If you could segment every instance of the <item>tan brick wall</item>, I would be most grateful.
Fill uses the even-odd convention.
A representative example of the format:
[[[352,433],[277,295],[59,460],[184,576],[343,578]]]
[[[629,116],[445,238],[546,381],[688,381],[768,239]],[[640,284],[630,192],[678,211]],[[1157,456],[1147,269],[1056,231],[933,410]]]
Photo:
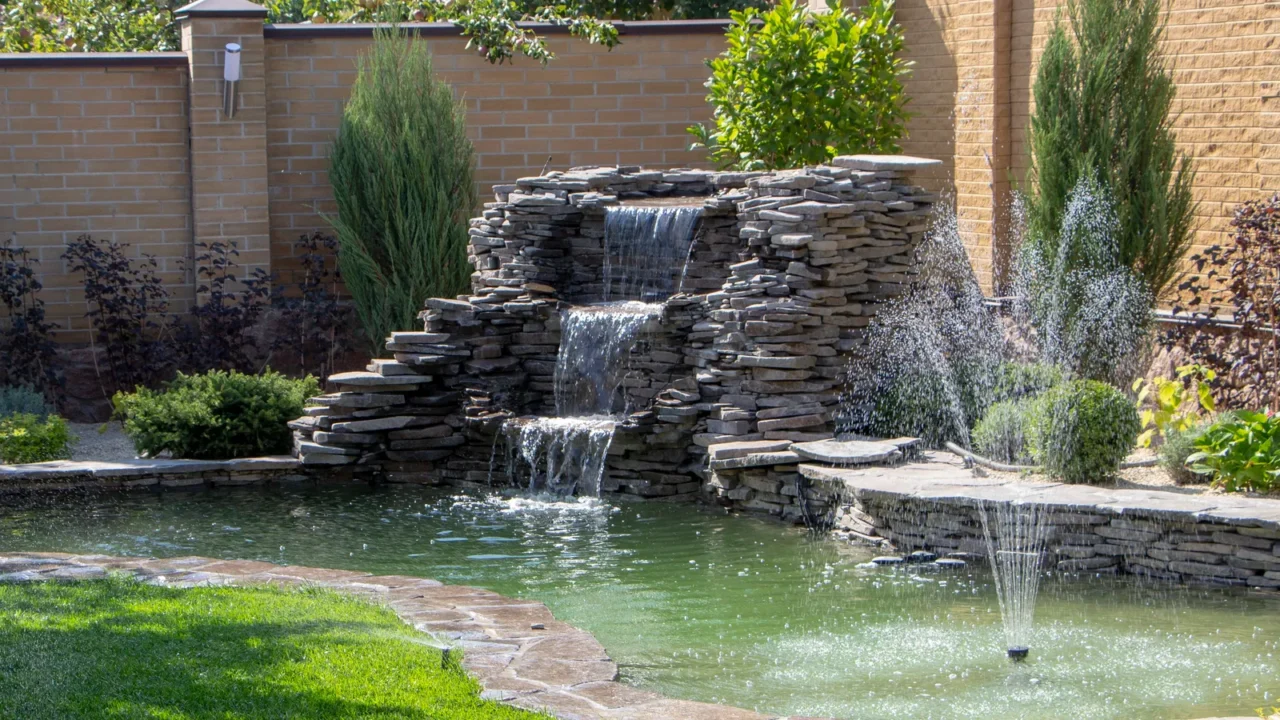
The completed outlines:
[[[327,149],[354,76],[355,57],[370,44],[368,36],[304,37],[271,31],[255,47],[256,20],[204,19],[208,28],[187,36],[200,54],[194,111],[188,113],[188,70],[178,67],[0,67],[0,239],[13,238],[38,253],[51,316],[70,331],[85,328],[78,278],[67,277],[58,258],[68,240],[84,232],[109,236],[157,256],[181,306],[189,301],[191,284],[176,264],[191,251],[193,193],[201,236],[240,240],[247,264],[267,265],[289,280],[293,240],[307,231],[327,228],[321,214],[335,211],[325,172]],[[664,167],[707,164],[701,154],[688,151],[687,125],[710,118],[705,99],[706,60],[724,48],[719,32],[692,31],[675,34],[624,35],[624,44],[611,52],[557,35],[549,40],[558,57],[547,68],[526,60],[491,67],[454,36],[428,38],[439,71],[465,101],[478,156],[477,181],[484,197],[488,185],[539,172],[550,156],[552,168],[609,162]],[[897,0],[914,72],[907,84],[912,114],[905,152],[945,160],[943,168],[921,181],[934,187],[954,187],[961,227],[980,275],[991,287],[994,247],[1005,234],[999,216],[1009,181],[1025,175],[1031,78],[1056,6],[1056,0]],[[1223,240],[1234,205],[1280,187],[1280,82],[1277,76],[1280,3],[1270,0],[1174,0],[1168,40],[1179,82],[1179,139],[1199,159],[1200,245]],[[246,76],[265,79],[244,84],[236,123],[220,117],[221,83],[218,49],[233,39],[245,45]],[[189,119],[194,126],[195,192],[187,147]]]
[[[916,75],[906,84],[917,116],[910,124],[907,152],[944,158],[955,182],[961,226],[975,265],[987,286],[991,287],[993,221],[998,218],[1000,191],[1002,153],[1009,177],[1021,182],[1028,167],[1027,131],[1033,107],[1031,91],[1035,67],[1061,0],[899,0],[899,17],[906,30],[910,56],[917,61]],[[1197,160],[1196,198],[1200,201],[1198,248],[1224,240],[1235,205],[1280,190],[1280,130],[1277,111],[1280,99],[1264,99],[1280,92],[1280,4],[1272,0],[1172,0],[1165,48],[1173,61],[1178,92],[1176,129],[1180,146]],[[999,14],[1003,13],[1011,25],[1002,39]],[[1003,92],[998,91],[1001,65],[1008,68]],[[1007,141],[1002,136],[1002,123],[1007,125]],[[982,65],[994,57],[994,69]]]
[[[81,277],[69,275],[61,258],[67,242],[84,233],[128,243],[130,256],[146,253],[158,257],[163,278],[173,289],[177,308],[190,301],[189,284],[178,266],[190,246],[190,212],[185,70],[179,67],[139,68],[111,68],[84,66],[46,69],[0,68],[0,242],[12,239],[36,255],[48,316],[61,326],[60,340],[87,340]]]
[[[549,160],[552,168],[597,164],[638,164],[653,167],[706,166],[704,155],[688,151],[687,126],[711,117],[705,101],[706,59],[723,50],[723,36],[717,33],[624,36],[624,43],[611,52],[562,36],[551,37],[548,43],[557,56],[546,68],[524,58],[504,66],[491,66],[456,37],[427,38],[437,71],[467,103],[469,131],[477,153],[476,180],[483,200],[491,199],[490,185],[538,173]],[[292,245],[300,234],[328,227],[321,215],[335,212],[326,171],[328,150],[355,75],[355,59],[369,47],[370,38],[267,38],[268,151],[273,264],[279,271],[291,267]]]
[[[999,96],[1006,89],[1007,69],[998,68],[996,14],[1003,0],[898,0],[898,19],[906,31],[907,58],[915,63],[911,77],[905,83],[913,117],[908,124],[908,138],[901,144],[906,153],[944,160],[943,167],[921,181],[953,193],[961,232],[969,247],[972,261],[981,278],[989,278],[992,271],[992,242],[996,219],[993,198],[1001,194],[1008,176],[1000,170],[999,147],[1006,147],[1007,120],[1001,125]]]
[[[1195,159],[1197,171],[1195,190],[1199,203],[1197,249],[1225,240],[1234,208],[1242,202],[1280,190],[1280,169],[1274,162],[1279,138],[1273,121],[1269,129],[1264,113],[1274,113],[1278,100],[1263,100],[1265,82],[1280,80],[1280,4],[1272,0],[1172,0],[1164,49],[1172,61],[1177,90],[1175,131],[1181,149]],[[1017,0],[1018,10],[1015,28],[1021,57],[1037,60],[1056,12],[1052,3]],[[1026,173],[1028,119],[1034,108],[1030,88],[1035,76],[1023,71],[1011,96],[1017,145],[1015,172]],[[1030,63],[1014,61],[1017,67],[1028,68]]]

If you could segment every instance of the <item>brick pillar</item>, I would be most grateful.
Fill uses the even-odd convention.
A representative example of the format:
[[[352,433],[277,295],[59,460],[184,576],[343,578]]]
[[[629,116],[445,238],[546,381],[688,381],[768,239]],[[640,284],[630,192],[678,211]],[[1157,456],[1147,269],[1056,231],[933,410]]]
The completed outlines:
[[[267,10],[246,0],[199,0],[178,10],[182,43],[190,64],[189,103],[193,225],[193,243],[234,242],[240,253],[237,261],[244,276],[259,268],[270,272],[266,131],[265,76],[263,23]],[[241,45],[241,72],[234,115],[228,118],[223,108],[225,46],[230,42]]]
[[[991,201],[995,211],[992,218],[992,273],[990,293],[1004,295],[1010,286],[1014,248],[1011,243],[1012,163],[1012,117],[1011,94],[1012,32],[1012,0],[993,0],[992,9],[993,43],[992,50],[993,79],[991,149]]]
[[[1010,64],[1011,60],[1011,0],[982,0],[964,4],[967,12],[950,20],[957,37],[952,55],[959,73],[954,115],[956,200],[959,229],[984,290],[989,293],[997,292],[1008,271],[1008,207],[1010,186],[1011,150]]]

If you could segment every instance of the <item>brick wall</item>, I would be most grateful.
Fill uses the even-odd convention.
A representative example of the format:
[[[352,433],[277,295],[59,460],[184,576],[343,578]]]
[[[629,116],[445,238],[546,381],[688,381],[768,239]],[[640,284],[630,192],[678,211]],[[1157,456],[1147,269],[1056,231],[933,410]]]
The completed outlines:
[[[50,318],[61,326],[62,340],[87,340],[80,277],[68,275],[61,257],[67,243],[85,232],[129,244],[132,257],[144,252],[158,257],[162,277],[175,291],[175,306],[182,308],[190,299],[189,285],[178,264],[190,247],[190,196],[187,142],[187,78],[184,55],[178,53],[126,58],[59,56],[54,64],[0,66],[0,243],[12,239],[33,252],[44,287],[42,295]]]
[[[931,187],[952,188],[961,232],[969,245],[972,262],[981,277],[990,278],[992,271],[992,238],[995,231],[994,199],[1008,179],[995,160],[1004,137],[996,116],[1001,110],[998,100],[1008,68],[998,67],[996,13],[1003,0],[898,0],[898,17],[907,35],[907,59],[915,63],[911,77],[905,83],[913,117],[908,124],[908,137],[902,144],[905,153],[944,160],[944,165],[925,180]]]
[[[1235,206],[1245,200],[1280,191],[1280,164],[1276,163],[1280,141],[1274,114],[1280,100],[1262,98],[1278,91],[1273,82],[1268,93],[1267,82],[1280,80],[1280,6],[1273,0],[1172,0],[1164,49],[1171,59],[1178,93],[1174,111],[1177,115],[1175,126],[1180,149],[1196,158],[1196,199],[1200,202],[1196,248],[1224,241]],[[1030,93],[1035,63],[1051,28],[1055,11],[1051,3],[1015,0],[1014,87],[1010,97],[1014,128],[1013,170],[1020,175],[1026,173],[1030,116],[1035,107]]]
[[[904,146],[905,151],[944,159],[955,183],[961,226],[979,275],[991,289],[993,246],[1006,236],[1001,225],[1009,178],[1019,182],[1028,171],[1028,121],[1034,109],[1031,93],[1035,67],[1061,0],[899,0],[899,17],[906,30],[910,57],[916,61],[916,74],[907,84],[916,116],[909,125],[911,136]],[[1199,202],[1197,248],[1221,241],[1227,236],[1233,208],[1245,200],[1270,194],[1280,186],[1280,86],[1280,6],[1273,0],[1171,0],[1165,48],[1172,60],[1178,91],[1176,133],[1182,149],[1197,159],[1196,197]]]
[[[477,155],[476,179],[482,201],[491,199],[491,185],[539,173],[547,162],[551,168],[606,164],[638,164],[650,167],[706,166],[701,154],[688,151],[687,126],[710,118],[703,85],[709,73],[704,61],[723,50],[723,23],[694,23],[677,33],[652,34],[664,24],[632,23],[623,34],[623,44],[610,51],[559,35],[550,36],[548,44],[557,57],[546,68],[526,58],[495,67],[469,49],[453,29],[425,35],[438,73],[466,103],[469,129]],[[371,43],[369,32],[294,25],[269,31],[267,41],[268,151],[273,268],[286,271],[291,266],[294,240],[307,231],[328,228],[321,215],[336,212],[326,174],[328,149],[355,76],[355,60]]]
[[[327,149],[354,76],[355,57],[370,44],[370,28],[342,26],[268,26],[255,44],[256,21],[213,14],[205,31],[185,33],[190,53],[0,57],[0,242],[12,238],[37,253],[51,316],[65,328],[64,339],[84,339],[84,308],[77,278],[68,277],[59,258],[67,241],[84,232],[106,235],[159,257],[180,309],[190,300],[192,282],[178,270],[177,260],[190,254],[193,239],[244,238],[245,264],[269,267],[289,280],[296,237],[327,226],[321,216],[334,210],[325,171]],[[557,167],[606,163],[706,167],[701,155],[688,151],[687,125],[710,118],[704,97],[705,61],[723,49],[723,22],[626,23],[621,46],[610,52],[554,33],[548,40],[558,56],[547,68],[524,59],[493,67],[470,51],[452,28],[422,27],[441,74],[465,100],[478,158],[477,181],[485,198],[489,185]],[[897,0],[914,73],[907,83],[912,114],[905,152],[944,160],[944,167],[920,181],[935,187],[954,186],[961,227],[980,275],[990,290],[999,267],[1009,185],[1025,175],[1033,70],[1059,0]],[[1179,84],[1178,134],[1184,148],[1199,158],[1200,246],[1223,239],[1235,204],[1280,188],[1280,48],[1280,7],[1272,0],[1172,0],[1168,44]],[[219,115],[221,45],[232,39],[245,45],[246,74],[235,123]]]

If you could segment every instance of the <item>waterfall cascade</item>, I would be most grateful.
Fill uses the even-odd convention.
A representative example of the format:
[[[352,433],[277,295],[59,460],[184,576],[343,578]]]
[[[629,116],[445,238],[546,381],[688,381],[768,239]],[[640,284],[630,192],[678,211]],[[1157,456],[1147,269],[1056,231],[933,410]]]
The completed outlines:
[[[680,287],[701,209],[695,206],[617,206],[606,209],[604,241],[604,302],[566,309],[561,314],[561,340],[554,373],[554,393],[557,417],[509,420],[503,431],[512,463],[519,457],[528,468],[530,488],[561,494],[598,494],[618,414],[626,411],[626,402],[620,391],[626,371],[626,361],[646,323],[661,316],[663,301]]]

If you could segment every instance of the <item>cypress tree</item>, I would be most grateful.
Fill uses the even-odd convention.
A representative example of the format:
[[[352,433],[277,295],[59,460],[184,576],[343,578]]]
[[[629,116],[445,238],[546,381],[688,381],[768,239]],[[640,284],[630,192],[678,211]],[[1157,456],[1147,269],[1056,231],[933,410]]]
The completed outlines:
[[[1055,257],[1069,195],[1082,179],[1101,182],[1113,204],[1118,223],[1118,260],[1140,276],[1152,298],[1161,298],[1179,274],[1179,262],[1192,243],[1194,203],[1191,190],[1194,172],[1189,158],[1176,150],[1172,128],[1171,109],[1175,94],[1171,71],[1159,47],[1166,23],[1160,0],[1068,0],[1065,15],[1057,17],[1040,63],[1033,90],[1036,105],[1030,132],[1032,167],[1028,179],[1028,238],[1033,252],[1046,262]]]
[[[331,221],[339,243],[339,266],[374,354],[392,331],[412,329],[427,297],[450,297],[466,290],[470,270],[466,254],[468,219],[478,204],[473,181],[473,147],[466,135],[465,110],[448,85],[434,77],[431,56],[424,41],[408,38],[396,27],[378,30],[370,52],[359,59],[357,76],[332,147],[329,174],[339,212]]]

